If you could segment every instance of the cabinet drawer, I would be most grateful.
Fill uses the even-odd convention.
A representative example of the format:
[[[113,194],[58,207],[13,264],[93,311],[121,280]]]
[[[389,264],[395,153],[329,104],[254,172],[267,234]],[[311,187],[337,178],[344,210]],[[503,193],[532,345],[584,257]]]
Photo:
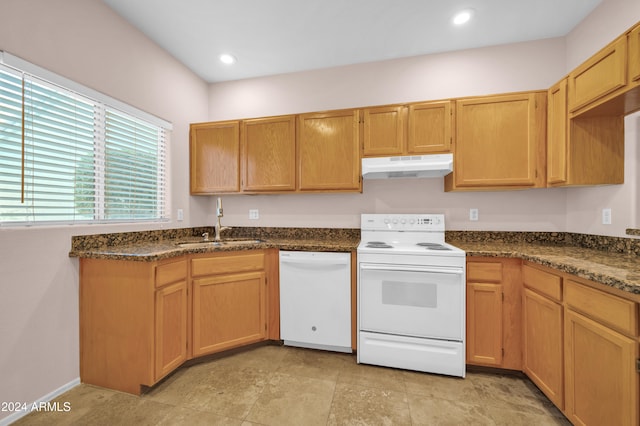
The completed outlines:
[[[573,112],[626,85],[627,37],[620,37],[617,41],[611,44],[569,74],[569,110]]]
[[[498,283],[502,282],[502,263],[496,262],[497,263],[481,262],[467,262],[467,280],[470,282],[494,282]]]
[[[156,266],[155,281],[155,287],[158,288],[171,283],[186,279],[187,273],[187,264],[186,259],[179,259],[181,260],[165,263],[163,263]]]
[[[565,287],[565,301],[569,307],[586,315],[610,327],[618,330],[626,334],[634,336],[638,336],[637,308],[635,303],[588,287],[571,280],[567,280]]]
[[[255,252],[257,253],[225,255],[218,255],[209,257],[195,258],[191,260],[191,270],[192,276],[196,276],[218,274],[222,274],[234,272],[240,272],[258,270],[264,269],[264,252]]]
[[[524,285],[540,293],[558,301],[562,301],[562,278],[554,274],[526,265],[523,268],[523,279]]]

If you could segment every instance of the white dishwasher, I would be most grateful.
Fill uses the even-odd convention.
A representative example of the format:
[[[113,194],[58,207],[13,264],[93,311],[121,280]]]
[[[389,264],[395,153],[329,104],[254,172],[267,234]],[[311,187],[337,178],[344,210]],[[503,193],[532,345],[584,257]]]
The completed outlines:
[[[280,251],[279,263],[280,273],[280,336],[286,345],[351,353],[351,253],[320,252]]]

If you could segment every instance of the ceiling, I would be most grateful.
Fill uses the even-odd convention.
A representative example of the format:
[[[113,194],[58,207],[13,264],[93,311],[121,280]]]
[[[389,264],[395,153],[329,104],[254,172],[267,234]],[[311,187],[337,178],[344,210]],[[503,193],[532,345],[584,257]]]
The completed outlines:
[[[563,36],[567,34],[603,0],[314,0],[101,0],[206,81],[212,83],[428,54]],[[473,19],[464,26],[454,26],[451,22],[454,12],[470,8],[474,11]],[[228,52],[238,59],[232,66],[221,63],[218,56]]]

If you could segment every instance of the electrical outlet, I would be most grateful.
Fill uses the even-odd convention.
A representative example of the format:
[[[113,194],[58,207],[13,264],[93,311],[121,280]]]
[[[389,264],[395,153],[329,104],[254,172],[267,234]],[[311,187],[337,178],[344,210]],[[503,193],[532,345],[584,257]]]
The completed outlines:
[[[612,213],[611,208],[605,208],[603,209],[602,210],[602,224],[608,225],[612,224]]]
[[[471,208],[469,211],[469,220],[474,221],[478,221],[479,217],[479,213],[477,208]]]
[[[177,221],[182,221],[184,220],[184,216],[183,209],[178,209],[177,212]]]
[[[257,209],[250,209],[249,212],[249,219],[254,220],[260,219],[259,218],[259,210]]]

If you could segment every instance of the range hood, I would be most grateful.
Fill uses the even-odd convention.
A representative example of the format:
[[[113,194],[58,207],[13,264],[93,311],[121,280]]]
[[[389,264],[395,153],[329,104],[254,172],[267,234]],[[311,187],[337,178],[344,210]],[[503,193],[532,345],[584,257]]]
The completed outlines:
[[[366,158],[362,158],[362,173],[363,179],[413,178],[431,178],[444,176],[453,171],[453,154],[449,153],[447,154],[415,155],[413,156],[401,156]]]

